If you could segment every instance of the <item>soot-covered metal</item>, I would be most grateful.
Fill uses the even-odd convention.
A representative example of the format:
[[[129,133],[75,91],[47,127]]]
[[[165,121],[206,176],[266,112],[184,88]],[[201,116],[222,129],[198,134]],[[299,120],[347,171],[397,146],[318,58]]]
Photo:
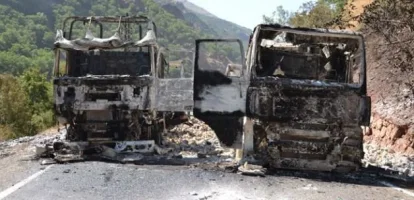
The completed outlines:
[[[361,126],[369,125],[370,99],[366,95],[365,52],[362,35],[324,30],[298,29],[276,26],[263,25],[257,27],[248,54],[253,55],[250,60],[252,72],[251,80],[247,94],[247,116],[256,120],[255,138],[256,154],[274,167],[281,168],[338,171],[345,171],[357,169],[363,157],[362,138]]]
[[[176,125],[186,120],[186,112],[192,111],[193,105],[192,78],[186,78],[166,79],[158,74],[164,70],[163,52],[156,41],[156,32],[155,25],[148,18],[139,16],[129,17],[70,17],[64,22],[71,27],[63,27],[63,31],[69,31],[69,37],[67,32],[58,31],[55,44],[56,54],[54,87],[55,103],[55,112],[60,123],[67,125],[68,130],[67,139],[71,141],[84,141],[112,143],[118,141],[154,140],[156,144],[161,144],[161,132],[170,125]],[[72,39],[71,34],[83,30],[72,30],[83,25],[87,36],[80,39]],[[108,31],[113,30],[111,24],[118,27],[117,31],[109,38],[102,38]],[[99,24],[98,34],[92,32],[91,23]],[[100,38],[94,37],[93,34],[102,36]],[[147,31],[147,35],[143,35],[142,31]],[[80,26],[73,25],[80,22]]]
[[[223,70],[212,70],[207,60],[196,56],[196,65],[195,70],[194,95],[196,116],[208,123],[216,132],[222,141],[237,141],[238,134],[234,134],[239,126],[235,124],[232,131],[229,125],[234,123],[218,123],[218,119],[247,117],[254,121],[253,129],[254,135],[254,154],[274,167],[280,168],[337,171],[345,171],[357,169],[363,157],[362,138],[361,126],[368,126],[370,118],[370,100],[366,92],[366,72],[364,40],[360,34],[346,31],[339,31],[316,29],[293,28],[276,25],[258,25],[251,36],[246,56],[246,71],[238,78],[226,76]],[[223,42],[223,40],[207,40],[196,42],[198,49],[201,42]],[[216,62],[210,58],[210,62]]]
[[[243,128],[243,118],[246,106],[247,78],[235,72],[243,69],[235,69],[243,66],[241,64],[245,58],[240,53],[240,62],[234,61],[237,59],[232,59],[223,55],[227,59],[222,59],[214,57],[214,52],[209,53],[203,48],[206,48],[205,44],[215,44],[232,43],[236,44],[236,51],[243,52],[242,44],[237,40],[205,40],[196,40],[196,54],[194,66],[194,115],[208,124],[212,128],[223,145],[229,147],[241,147],[241,140]]]

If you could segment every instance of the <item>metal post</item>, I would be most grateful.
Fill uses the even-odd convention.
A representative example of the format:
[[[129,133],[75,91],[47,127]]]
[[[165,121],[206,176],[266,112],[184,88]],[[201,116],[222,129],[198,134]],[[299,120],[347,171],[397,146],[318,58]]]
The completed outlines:
[[[243,124],[243,156],[245,156],[248,154],[253,153],[254,149],[253,128],[253,120],[247,117],[244,117]]]
[[[253,120],[247,117],[244,117],[243,120],[243,130],[242,143],[242,147],[240,148],[235,148],[235,160],[238,162],[242,161],[248,155],[254,151],[254,147],[253,130]]]

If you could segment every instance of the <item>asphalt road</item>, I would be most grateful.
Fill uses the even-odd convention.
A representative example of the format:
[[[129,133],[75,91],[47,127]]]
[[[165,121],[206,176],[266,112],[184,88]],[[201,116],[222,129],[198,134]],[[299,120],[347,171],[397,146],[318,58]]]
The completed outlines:
[[[183,166],[149,166],[126,164],[115,164],[99,162],[85,162],[50,166],[41,174],[17,190],[8,195],[5,199],[14,199],[18,200],[35,199],[53,200],[64,199],[92,199],[96,200],[105,199],[132,199],[145,200],[149,199],[166,200],[206,200],[221,199],[225,200],[266,199],[284,200],[299,199],[322,200],[320,199],[338,200],[357,199],[363,200],[367,199],[380,200],[406,200],[414,198],[390,187],[383,186],[376,180],[354,177],[318,176],[318,175],[306,177],[295,172],[283,172],[263,177],[252,177],[218,171],[211,171]],[[17,172],[15,176],[9,174],[8,183],[13,182],[11,177],[16,177],[13,184],[20,181],[22,174],[27,175],[27,169],[31,172],[39,170],[42,166],[35,162],[30,162],[25,164],[33,166]],[[3,192],[6,188],[3,182],[0,188]]]

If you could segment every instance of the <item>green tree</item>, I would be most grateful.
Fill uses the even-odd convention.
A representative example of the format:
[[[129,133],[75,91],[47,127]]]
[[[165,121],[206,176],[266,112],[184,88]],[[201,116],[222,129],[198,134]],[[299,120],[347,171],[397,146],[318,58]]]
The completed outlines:
[[[272,14],[272,16],[263,16],[263,22],[269,24],[276,23],[284,25],[289,25],[298,27],[325,28],[331,26],[333,21],[340,16],[347,2],[346,0],[319,0],[315,1],[311,1],[303,3],[297,11],[293,13],[286,10],[281,6],[278,6],[276,10]]]
[[[346,0],[318,0],[320,1],[328,4],[335,10],[335,14],[338,15],[339,15],[344,11],[345,5],[346,5],[348,1]]]
[[[28,96],[29,100],[29,105],[32,109],[32,113],[37,113],[51,108],[51,92],[52,86],[50,82],[46,78],[46,74],[41,73],[39,68],[32,67],[26,70],[19,78],[20,84]]]
[[[263,19],[264,23],[269,24],[273,24],[277,23],[283,25],[289,25],[289,21],[292,16],[292,13],[287,10],[284,9],[283,6],[278,6],[274,12],[273,11],[272,16],[269,16],[263,15]]]
[[[327,28],[327,25],[333,20],[335,16],[335,12],[328,3],[327,3],[323,1],[314,2],[310,1],[303,4],[300,8],[289,21],[290,24],[297,27],[323,28]]]
[[[21,86],[25,92],[27,96],[30,113],[31,117],[31,121],[36,131],[39,131],[53,125],[54,121],[53,122],[52,101],[52,86],[51,82],[46,79],[46,74],[40,72],[40,68],[34,68],[27,69],[19,78],[19,82]]]
[[[18,78],[10,75],[0,75],[0,138],[6,139],[19,137],[27,135],[33,135],[44,129],[49,127],[54,124],[52,108],[52,85],[46,78],[45,74],[41,73],[39,68],[31,68],[27,70]]]
[[[0,5],[0,72],[5,73],[10,73],[16,75],[21,74],[26,69],[33,66],[40,66],[44,72],[51,69],[52,57],[49,49],[42,48],[46,43],[50,43],[51,41],[50,29],[46,25],[48,21],[47,17],[42,13],[37,13],[33,15],[25,15],[7,6]]]
[[[1,138],[14,138],[26,135],[34,134],[34,128],[31,123],[31,117],[27,103],[27,98],[26,94],[16,78],[10,75],[0,75],[0,132]]]

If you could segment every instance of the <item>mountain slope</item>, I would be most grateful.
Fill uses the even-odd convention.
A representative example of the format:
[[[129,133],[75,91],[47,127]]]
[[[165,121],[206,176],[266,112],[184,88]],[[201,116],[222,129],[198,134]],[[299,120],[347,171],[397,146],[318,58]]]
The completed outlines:
[[[187,1],[155,0],[96,0],[92,1],[86,0],[2,0],[0,3],[0,40],[0,73],[5,73],[20,74],[26,69],[32,67],[39,67],[44,70],[51,71],[53,60],[51,47],[55,38],[56,29],[60,29],[63,21],[66,17],[76,15],[82,16],[97,15],[115,16],[128,14],[133,15],[139,14],[148,16],[157,24],[158,30],[158,37],[160,44],[171,49],[185,49],[190,50],[194,48],[194,41],[199,38],[240,38],[246,43],[250,33],[250,30],[218,18],[199,7]]]
[[[166,10],[175,16],[184,20],[190,25],[208,33],[212,34],[217,37],[226,38],[235,38],[240,39],[246,44],[248,40],[252,30],[233,23],[219,18],[205,10],[190,2],[186,0],[154,0],[158,3]]]

